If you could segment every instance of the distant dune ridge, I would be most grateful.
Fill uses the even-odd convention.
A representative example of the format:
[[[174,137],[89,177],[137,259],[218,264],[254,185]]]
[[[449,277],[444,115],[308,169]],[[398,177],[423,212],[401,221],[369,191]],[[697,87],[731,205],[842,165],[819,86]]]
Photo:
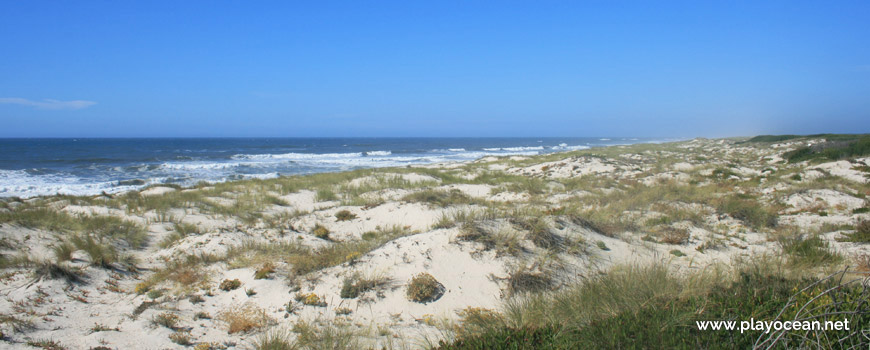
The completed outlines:
[[[866,340],[852,330],[832,331],[824,338],[809,338],[793,331],[766,338],[763,332],[728,333],[693,329],[697,319],[846,318],[866,329],[867,294],[855,282],[839,289],[827,287],[861,278],[870,268],[870,149],[866,135],[817,135],[719,139],[590,147],[567,144],[546,145],[554,152],[539,154],[531,147],[481,147],[473,159],[450,159],[448,153],[469,153],[466,149],[444,149],[443,162],[403,164],[339,172],[247,179],[187,186],[156,184],[126,192],[0,200],[0,348],[89,349],[177,348],[214,349],[378,348],[620,348],[647,345],[654,348],[749,347],[757,343],[817,347],[861,345]],[[400,156],[381,147],[360,152],[354,159]],[[851,265],[841,278],[815,281]],[[250,160],[253,156],[234,156],[225,162]]]

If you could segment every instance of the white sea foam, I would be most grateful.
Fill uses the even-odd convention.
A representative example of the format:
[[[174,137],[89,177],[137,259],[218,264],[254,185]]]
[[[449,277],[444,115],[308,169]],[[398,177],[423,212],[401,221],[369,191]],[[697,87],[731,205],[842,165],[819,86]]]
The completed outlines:
[[[402,167],[409,165],[441,163],[469,161],[492,155],[517,155],[528,156],[550,151],[561,151],[590,148],[588,146],[563,143],[556,146],[535,146],[493,147],[470,151],[464,148],[433,149],[427,152],[394,155],[390,150],[374,150],[365,152],[317,154],[313,153],[247,154],[235,154],[228,159],[194,160],[176,159],[161,163],[143,163],[114,166],[101,169],[93,168],[94,176],[78,176],[68,173],[34,174],[24,170],[0,170],[0,197],[28,197],[59,194],[80,195],[94,195],[102,192],[116,193],[134,190],[153,184],[170,182],[182,185],[192,185],[201,181],[213,183],[237,179],[256,178],[265,179],[278,177],[282,174],[292,174],[347,170],[359,168]],[[119,182],[127,179],[143,179],[139,181]]]
[[[168,170],[184,170],[188,171],[205,170],[230,169],[243,165],[243,163],[237,162],[175,162],[171,163],[165,163],[160,165],[160,168]]]
[[[118,186],[118,181],[107,181],[83,182],[75,177],[50,174],[51,175],[32,175],[22,170],[0,170],[0,197],[24,197],[45,196],[58,194],[75,195],[87,195],[98,194],[102,192],[113,193],[125,192],[143,187],[134,185]]]
[[[591,147],[584,145],[570,145],[570,146],[564,143],[559,144],[559,145],[551,147],[552,150],[559,151],[565,151],[578,150],[587,149]]]
[[[392,154],[391,151],[370,151],[365,153],[367,154],[365,155],[372,156],[388,156]]]
[[[532,147],[507,147],[500,149],[503,151],[508,151],[512,152],[523,151],[542,150],[545,148],[542,146],[536,146]]]
[[[294,153],[272,154],[237,154],[230,157],[235,160],[271,160],[269,159],[278,160],[300,160],[323,159],[348,158],[351,157],[362,157],[363,153],[357,152],[359,153],[326,153],[322,154],[304,153]]]

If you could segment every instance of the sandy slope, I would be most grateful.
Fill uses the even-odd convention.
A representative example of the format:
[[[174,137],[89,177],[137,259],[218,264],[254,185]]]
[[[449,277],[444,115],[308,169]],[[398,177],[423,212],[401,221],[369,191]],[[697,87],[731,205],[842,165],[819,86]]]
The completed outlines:
[[[502,205],[559,207],[581,198],[609,193],[618,189],[565,190],[560,182],[547,183],[547,192],[541,196],[488,184],[471,183],[442,185],[440,180],[424,173],[384,174],[426,187],[381,189],[365,195],[385,200],[377,206],[345,205],[338,201],[316,201],[315,191],[305,189],[279,197],[286,205],[273,205],[262,211],[268,215],[298,212],[285,226],[276,228],[260,223],[246,224],[240,219],[200,212],[197,208],[173,209],[170,214],[200,228],[201,234],[188,236],[164,249],[157,242],[174,232],[171,224],[155,221],[157,213],[131,214],[124,210],[92,205],[71,205],[59,200],[53,206],[66,212],[118,216],[145,225],[151,242],[142,250],[130,250],[138,259],[139,273],[89,266],[87,255],[77,251],[71,264],[84,270],[84,282],[71,284],[59,279],[35,279],[28,268],[5,268],[0,281],[0,314],[31,323],[27,326],[6,321],[0,325],[4,336],[0,348],[29,349],[28,340],[54,340],[73,350],[96,347],[149,349],[186,348],[170,341],[171,329],[153,325],[152,320],[166,311],[180,316],[178,330],[189,331],[192,343],[207,343],[214,348],[245,348],[257,337],[256,332],[228,334],[226,324],[216,316],[235,305],[252,304],[262,308],[273,321],[271,326],[290,328],[299,321],[344,324],[368,335],[373,343],[420,347],[424,338],[436,339],[444,332],[436,326],[442,320],[457,320],[457,312],[468,307],[495,309],[510,295],[506,280],[516,266],[540,264],[547,251],[521,238],[522,251],[517,254],[503,254],[480,243],[460,240],[460,227],[432,228],[442,216],[465,210],[485,210],[478,204],[459,204],[447,208],[401,200],[405,195],[428,188],[462,192],[470,198]],[[779,144],[766,148],[743,147],[727,140],[693,140],[655,150],[602,157],[567,155],[561,159],[537,162],[521,159],[481,159],[463,175],[472,180],[483,169],[550,181],[593,177],[637,181],[650,187],[666,182],[689,183],[694,176],[711,176],[718,165],[730,168],[733,179],[756,179],[777,166],[803,175],[801,181],[788,185],[759,183],[754,192],[782,206],[780,222],[804,226],[847,225],[869,216],[852,212],[867,205],[865,197],[856,197],[854,193],[868,194],[866,173],[855,169],[869,159],[818,164],[783,165],[780,155],[797,144]],[[577,250],[557,252],[556,282],[551,289],[599,273],[616,264],[668,261],[676,269],[698,269],[717,262],[728,263],[737,256],[778,252],[776,243],[736,219],[711,212],[703,216],[703,228],[689,221],[672,223],[690,234],[685,244],[654,243],[643,239],[644,231],[607,236],[584,225],[556,216],[546,218],[554,235],[577,242]],[[293,242],[314,248],[363,239],[363,233],[396,226],[415,233],[391,241],[350,261],[291,279],[285,278],[289,265],[276,260],[277,270],[270,279],[253,279],[257,266],[234,267],[224,261],[205,266],[208,276],[204,288],[192,286],[184,292],[167,284],[165,294],[155,299],[134,293],[135,286],[171,259],[189,254],[218,253],[245,242]],[[43,230],[2,223],[0,234],[8,244],[4,253],[23,252],[35,258],[52,258],[50,247],[61,235]],[[405,295],[405,285],[414,275],[427,271],[445,287],[442,297],[429,303],[410,302]],[[340,298],[343,279],[356,273],[382,278],[384,284],[353,299]],[[835,176],[856,191],[852,194],[832,189],[806,189],[779,199],[784,190],[809,183],[820,176]],[[851,255],[869,250],[862,244],[836,242],[841,232],[834,229],[824,236],[839,250]],[[491,231],[511,231],[522,238],[524,231],[504,219],[488,222]],[[295,293],[314,293],[327,303],[323,306],[303,305],[294,300]],[[224,279],[239,279],[243,287],[224,292],[216,287]],[[332,242],[314,237],[311,233],[316,224],[328,228]],[[143,195],[163,196],[176,190],[158,187],[143,191]],[[345,209],[357,217],[346,221],[336,220],[336,213]],[[358,188],[373,179],[357,178],[347,185]],[[654,211],[623,214],[656,218]],[[703,249],[712,236],[718,240],[715,249]],[[696,153],[693,159],[669,147]],[[203,303],[193,303],[189,295],[201,296]],[[342,307],[352,311],[346,315],[335,315]],[[750,160],[734,167],[736,158]],[[214,200],[233,203],[232,198],[222,197]],[[206,313],[212,318],[197,318],[197,313]],[[93,331],[97,324],[106,330]],[[249,297],[245,289],[257,292]],[[673,255],[675,249],[686,256]]]

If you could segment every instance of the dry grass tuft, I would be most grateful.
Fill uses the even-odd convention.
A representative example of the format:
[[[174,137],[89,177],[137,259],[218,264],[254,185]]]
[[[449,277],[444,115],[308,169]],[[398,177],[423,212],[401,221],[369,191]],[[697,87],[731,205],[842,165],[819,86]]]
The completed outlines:
[[[234,305],[223,311],[218,315],[217,319],[227,324],[229,334],[247,332],[263,328],[274,321],[266,313],[262,308],[250,303],[239,305]]]

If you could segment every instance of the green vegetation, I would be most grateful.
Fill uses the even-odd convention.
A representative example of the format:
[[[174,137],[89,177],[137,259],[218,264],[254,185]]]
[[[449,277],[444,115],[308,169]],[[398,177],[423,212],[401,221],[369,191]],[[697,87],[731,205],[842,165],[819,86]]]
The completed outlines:
[[[444,293],[444,286],[431,275],[424,272],[413,277],[408,283],[406,287],[406,295],[409,300],[421,303],[427,303],[438,299]]]
[[[176,314],[168,312],[164,312],[154,316],[151,321],[152,325],[165,327],[171,329],[176,329],[178,326],[180,321],[180,317]]]
[[[855,232],[848,234],[844,234],[845,237],[841,240],[844,241],[860,243],[870,243],[870,221],[866,220],[862,220],[857,224],[855,228]]]
[[[230,279],[225,279],[220,283],[219,288],[220,289],[225,291],[229,291],[237,289],[241,286],[242,283],[238,279],[228,280]]]
[[[357,218],[356,214],[354,214],[347,210],[341,210],[335,214],[335,218],[336,217],[338,221],[347,221]]]
[[[719,279],[700,276],[681,278],[673,276],[660,266],[643,268],[619,269],[574,288],[557,293],[526,298],[509,304],[504,314],[489,314],[485,317],[464,317],[455,342],[441,342],[439,349],[527,349],[536,348],[559,349],[608,349],[625,348],[714,349],[751,348],[763,332],[753,331],[699,330],[695,322],[711,320],[787,320],[798,319],[842,321],[845,316],[852,324],[866,324],[870,319],[867,306],[868,292],[853,283],[839,289],[830,287],[839,284],[839,278],[817,279],[789,278],[754,268],[743,271],[731,282],[720,284]],[[854,346],[863,340],[854,326],[851,331],[827,331],[824,337],[807,337],[801,332],[787,332],[764,338],[786,347],[836,348]],[[837,343],[842,336],[844,343]]]
[[[817,139],[821,139],[841,141],[844,140],[854,140],[864,136],[860,134],[812,134],[810,135],[760,135],[739,143],[778,142],[794,140],[803,139],[801,140]]]
[[[326,227],[319,224],[316,224],[312,230],[312,234],[316,237],[321,239],[328,240],[330,232]]]
[[[344,279],[340,293],[340,297],[345,299],[356,298],[361,294],[379,287],[385,286],[389,281],[388,279],[382,276],[363,276],[358,273]]]
[[[409,194],[402,198],[402,200],[410,202],[418,202],[427,203],[434,206],[445,207],[462,204],[471,204],[477,202],[459,190],[452,190],[448,191],[427,189]]]
[[[784,154],[784,157],[791,163],[809,160],[839,160],[854,157],[867,156],[870,152],[870,136],[863,136],[854,140],[847,140],[829,141],[807,147],[802,147]]]
[[[784,254],[786,254],[789,265],[796,268],[811,268],[821,266],[833,265],[842,261],[843,257],[831,249],[828,242],[818,235],[807,233],[802,233],[796,228],[788,228],[777,232],[778,242]]]

